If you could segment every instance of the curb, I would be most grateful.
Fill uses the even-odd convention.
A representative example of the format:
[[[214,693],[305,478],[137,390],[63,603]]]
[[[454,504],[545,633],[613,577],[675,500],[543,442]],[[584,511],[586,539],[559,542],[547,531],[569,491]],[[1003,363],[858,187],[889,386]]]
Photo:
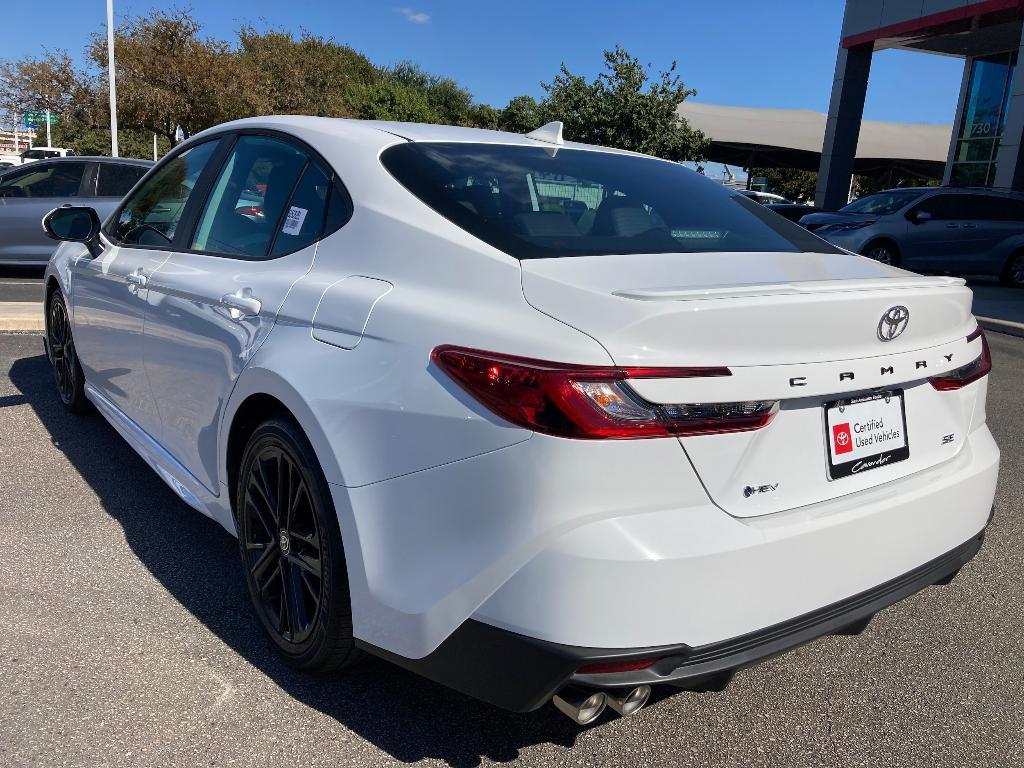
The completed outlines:
[[[976,318],[981,326],[986,330],[1024,338],[1024,323],[1020,323],[1016,322],[976,316]]]
[[[0,332],[20,331],[39,332],[45,330],[45,325],[41,302],[0,302]]]

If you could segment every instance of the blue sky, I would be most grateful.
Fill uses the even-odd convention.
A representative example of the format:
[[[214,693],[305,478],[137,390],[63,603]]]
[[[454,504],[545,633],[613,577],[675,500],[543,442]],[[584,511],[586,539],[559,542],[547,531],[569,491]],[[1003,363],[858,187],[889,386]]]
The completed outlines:
[[[410,59],[430,71],[454,77],[483,102],[503,107],[510,97],[523,93],[542,96],[541,81],[550,81],[563,61],[574,71],[592,76],[600,69],[602,50],[618,43],[645,62],[661,68],[676,59],[687,86],[698,89],[697,101],[743,106],[806,108],[827,111],[843,8],[843,0],[717,0],[630,0],[592,0],[588,2],[411,0],[390,2],[275,0],[199,0],[192,8],[208,35],[229,39],[242,23],[308,30],[356,47],[380,65]],[[951,123],[963,65],[960,59],[887,50],[875,56],[866,110],[867,118],[905,122]],[[36,3],[6,3],[1,58],[43,53],[45,48],[65,48],[80,57],[89,33],[105,29],[105,0],[47,0],[43,24]],[[173,4],[141,0],[115,0],[115,14],[144,14],[152,7],[173,8]]]

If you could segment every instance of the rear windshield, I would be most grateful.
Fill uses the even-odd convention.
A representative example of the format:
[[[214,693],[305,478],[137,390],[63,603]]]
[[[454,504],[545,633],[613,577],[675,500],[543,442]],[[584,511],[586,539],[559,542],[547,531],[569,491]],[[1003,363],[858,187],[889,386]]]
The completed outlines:
[[[840,252],[822,240],[757,203],[675,163],[649,158],[596,151],[492,144],[450,143],[406,143],[389,148],[381,155],[384,166],[404,186],[434,210],[483,241],[519,259],[612,254],[731,251],[800,252]]]
[[[839,210],[845,213],[861,213],[881,215],[889,215],[898,211],[923,195],[926,190],[910,189],[892,190],[871,194],[857,199]]]

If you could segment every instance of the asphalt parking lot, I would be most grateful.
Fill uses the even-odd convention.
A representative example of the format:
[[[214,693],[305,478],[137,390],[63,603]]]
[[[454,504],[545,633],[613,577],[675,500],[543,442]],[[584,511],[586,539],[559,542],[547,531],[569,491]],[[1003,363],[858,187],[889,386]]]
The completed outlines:
[[[179,501],[99,416],[71,417],[58,404],[38,334],[0,334],[0,677],[0,766],[196,766],[245,765],[369,766],[411,763],[469,766],[499,761],[532,765],[957,766],[1020,766],[1024,752],[1024,417],[1024,339],[990,333],[995,360],[989,395],[989,421],[1004,454],[996,513],[983,550],[949,587],[933,587],[881,613],[861,636],[826,638],[741,673],[724,692],[662,695],[633,719],[604,715],[596,727],[580,730],[549,706],[529,715],[508,715],[380,662],[370,662],[345,676],[322,681],[291,672],[271,655],[248,605],[233,538]]]

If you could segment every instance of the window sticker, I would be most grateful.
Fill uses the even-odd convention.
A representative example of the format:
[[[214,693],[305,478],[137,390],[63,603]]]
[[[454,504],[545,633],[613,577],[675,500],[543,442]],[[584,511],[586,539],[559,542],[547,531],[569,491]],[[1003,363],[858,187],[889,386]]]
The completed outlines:
[[[282,230],[283,234],[295,236],[299,235],[309,209],[292,206],[288,212]]]

